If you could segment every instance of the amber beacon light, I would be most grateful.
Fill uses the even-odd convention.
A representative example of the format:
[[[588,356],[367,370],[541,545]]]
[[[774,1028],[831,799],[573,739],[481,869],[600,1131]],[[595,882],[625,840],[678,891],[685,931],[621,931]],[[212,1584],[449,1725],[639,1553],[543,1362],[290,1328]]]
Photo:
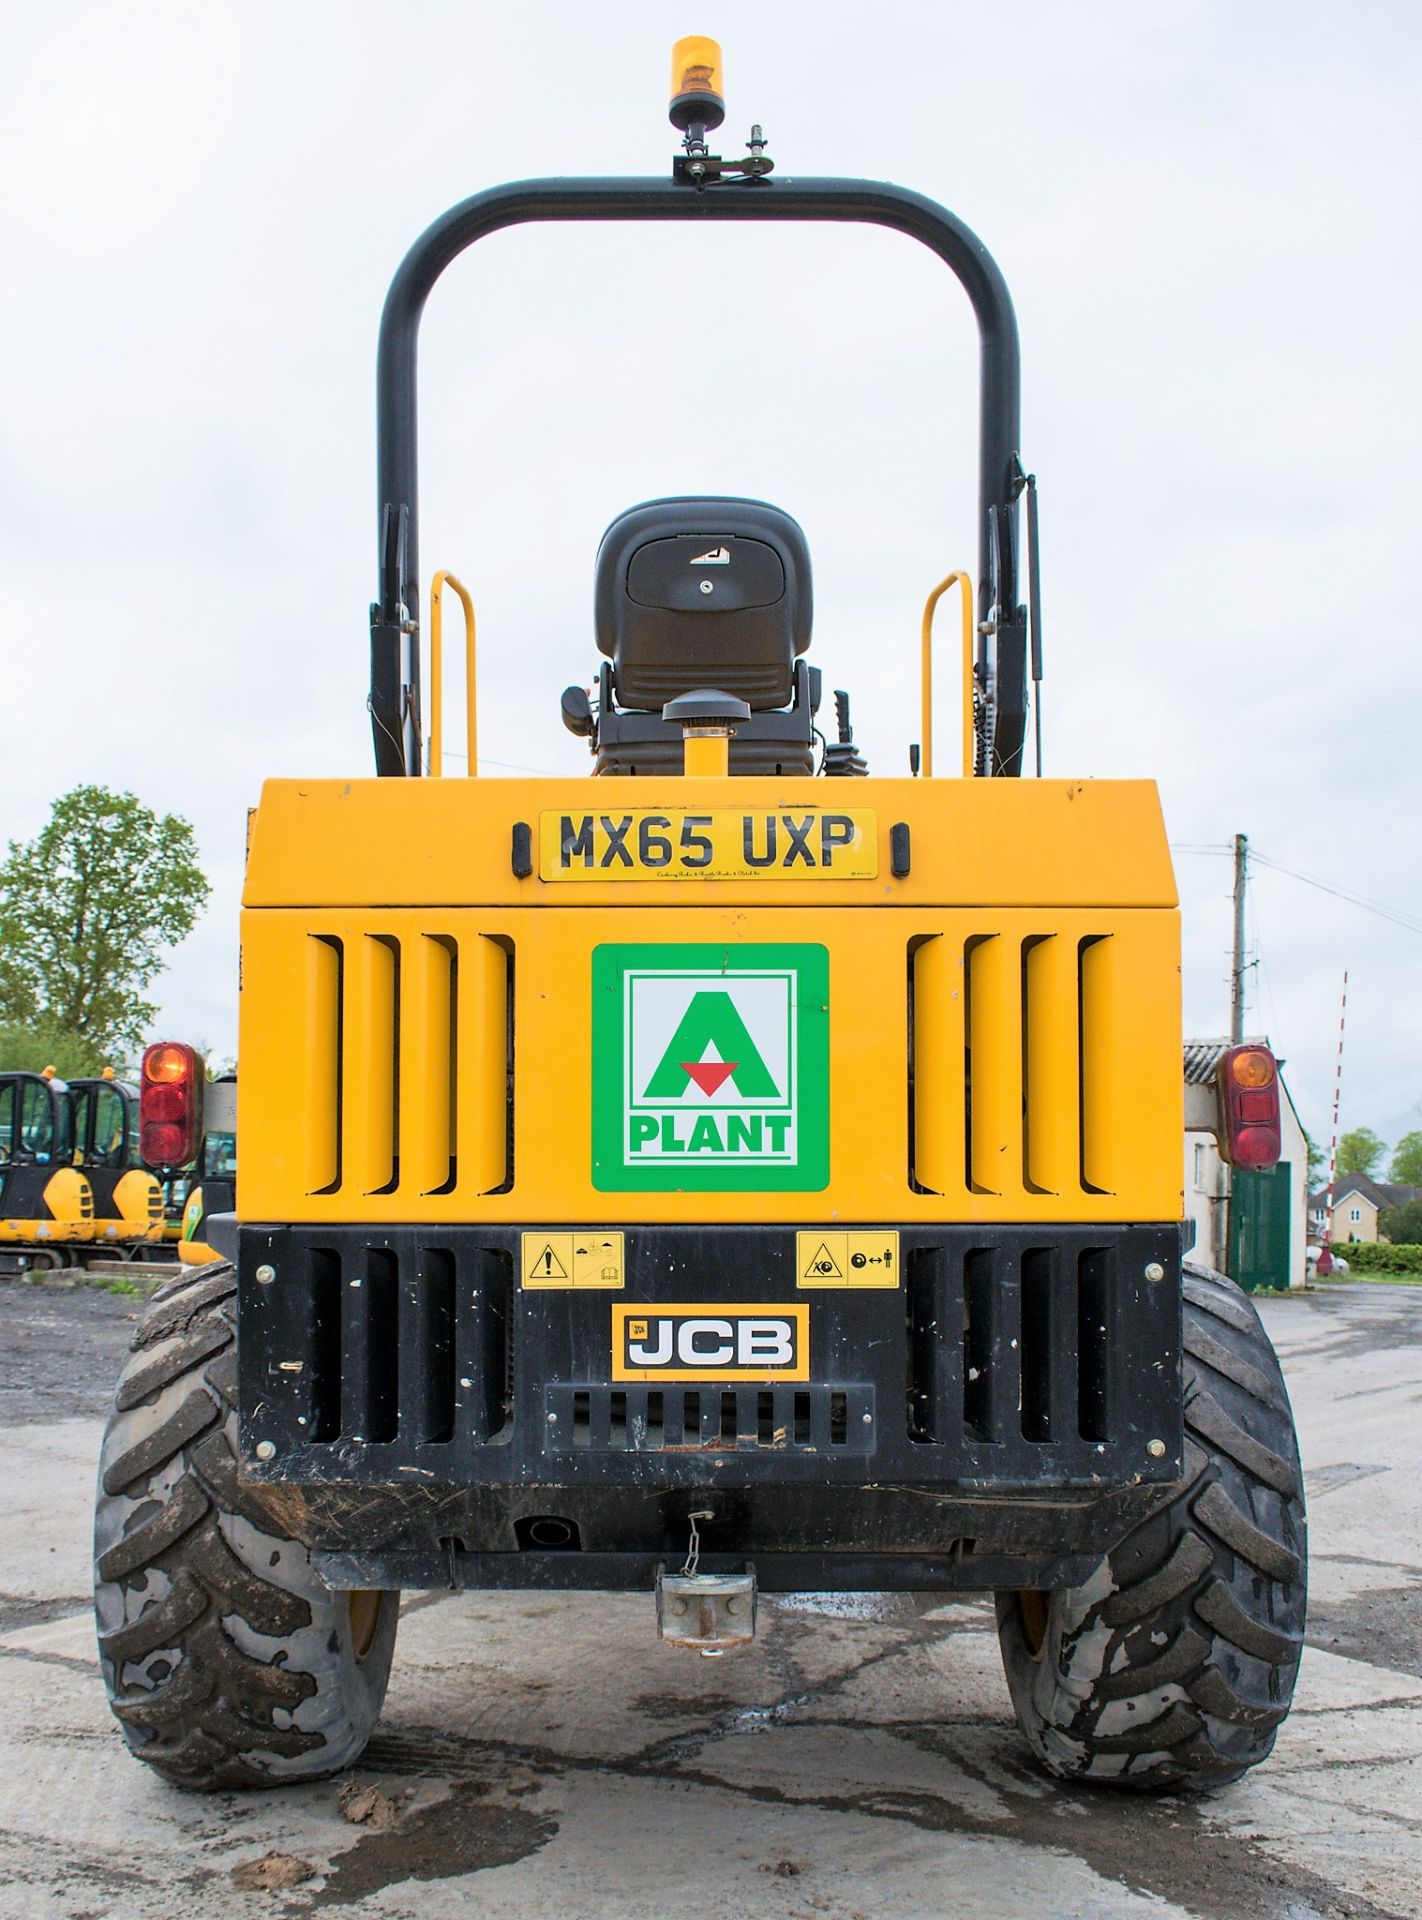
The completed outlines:
[[[691,35],[676,41],[672,55],[669,119],[680,132],[687,133],[698,127],[704,132],[720,127],[725,117],[725,107],[721,49],[717,41],[705,36]]]

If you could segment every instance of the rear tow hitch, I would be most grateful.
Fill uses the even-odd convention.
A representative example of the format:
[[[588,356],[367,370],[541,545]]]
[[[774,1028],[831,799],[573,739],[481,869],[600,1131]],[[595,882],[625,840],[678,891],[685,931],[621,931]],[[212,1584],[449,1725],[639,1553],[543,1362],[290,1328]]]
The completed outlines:
[[[656,1590],[658,1635],[669,1645],[699,1652],[708,1657],[718,1657],[726,1652],[748,1646],[754,1638],[756,1622],[756,1585],[754,1571],[727,1574],[671,1573],[659,1569]]]
[[[686,1561],[678,1574],[658,1569],[656,1591],[658,1635],[665,1643],[713,1657],[749,1645],[754,1637],[756,1621],[756,1584],[753,1569],[741,1573],[699,1574],[700,1536],[698,1522],[715,1518],[714,1509],[702,1508],[689,1513],[690,1540]]]

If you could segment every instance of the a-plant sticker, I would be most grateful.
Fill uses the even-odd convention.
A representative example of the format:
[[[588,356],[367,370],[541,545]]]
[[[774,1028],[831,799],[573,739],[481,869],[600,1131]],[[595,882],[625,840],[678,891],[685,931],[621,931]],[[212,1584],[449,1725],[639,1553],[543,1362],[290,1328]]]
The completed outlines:
[[[773,945],[648,944],[599,946],[593,953],[593,1185],[602,1191],[816,1191],[828,1185],[828,957],[821,944]]]

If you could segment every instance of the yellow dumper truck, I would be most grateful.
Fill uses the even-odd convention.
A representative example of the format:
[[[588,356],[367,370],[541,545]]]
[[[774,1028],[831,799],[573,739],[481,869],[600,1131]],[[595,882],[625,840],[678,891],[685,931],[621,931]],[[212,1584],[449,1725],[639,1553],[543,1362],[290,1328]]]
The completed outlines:
[[[709,149],[723,110],[716,47],[678,46],[672,116],[684,138],[668,178],[532,180],[479,193],[432,224],[399,267],[385,307],[378,356],[378,591],[370,626],[375,778],[268,781],[253,823],[242,926],[240,1179],[235,1216],[209,1218],[204,1236],[224,1253],[157,1297],[123,1375],[104,1452],[97,1529],[99,1641],[114,1711],[135,1754],[177,1784],[202,1788],[311,1778],[352,1762],[378,1718],[404,1589],[644,1590],[650,1635],[715,1654],[749,1640],[761,1594],[796,1590],[993,1592],[1011,1696],[1032,1751],[1056,1775],[1137,1788],[1216,1786],[1263,1759],[1289,1706],[1303,1633],[1305,1527],[1293,1423],[1277,1363],[1246,1296],[1183,1258],[1179,914],[1159,802],[1150,782],[1028,777],[1039,663],[1033,481],[1020,456],[1018,334],[1005,281],[980,240],[942,206],[894,185],[776,175],[758,127],[739,161]],[[842,701],[828,740],[812,646],[811,555],[792,516],[753,498],[659,498],[614,517],[593,566],[597,685],[564,695],[564,719],[592,751],[592,780],[442,778],[437,619],[426,761],[416,469],[416,343],[422,307],[446,266],[484,235],[528,221],[873,222],[927,246],[964,286],[981,338],[978,574],[940,589],[962,593],[964,756],[951,773],[935,762],[926,704],[909,777],[868,775]],[[1278,1158],[1278,1075],[1267,1051],[1245,1047],[1223,1061],[1216,1124],[1226,1154],[1248,1166]]]

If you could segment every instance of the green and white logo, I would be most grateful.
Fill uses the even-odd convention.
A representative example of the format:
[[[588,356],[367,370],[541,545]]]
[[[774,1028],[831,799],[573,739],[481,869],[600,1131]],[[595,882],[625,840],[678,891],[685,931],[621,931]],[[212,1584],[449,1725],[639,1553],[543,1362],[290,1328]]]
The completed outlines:
[[[817,1191],[828,1185],[828,957],[821,944],[774,945],[603,945],[593,953],[593,1185],[602,1191]]]

